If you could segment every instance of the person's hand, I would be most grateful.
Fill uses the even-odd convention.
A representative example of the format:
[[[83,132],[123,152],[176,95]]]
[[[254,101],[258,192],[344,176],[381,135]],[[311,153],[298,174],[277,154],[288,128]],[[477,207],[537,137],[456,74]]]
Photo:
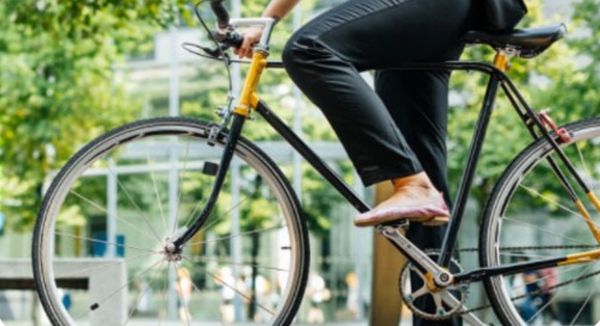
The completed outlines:
[[[252,54],[252,46],[259,41],[262,35],[263,31],[263,27],[249,27],[242,35],[244,39],[242,45],[238,48],[234,48],[234,53],[241,58],[251,58]]]

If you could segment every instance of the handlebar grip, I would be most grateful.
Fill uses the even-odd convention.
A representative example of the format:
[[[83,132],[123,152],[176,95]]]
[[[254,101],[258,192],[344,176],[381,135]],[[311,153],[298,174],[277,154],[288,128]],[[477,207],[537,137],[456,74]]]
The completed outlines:
[[[215,40],[220,43],[223,44],[237,48],[239,48],[242,44],[243,43],[244,37],[235,31],[224,31],[226,32],[218,31],[213,31],[212,34]]]
[[[236,48],[239,48],[242,44],[244,39],[243,36],[236,32],[230,32],[228,36],[224,43],[225,43]]]
[[[218,20],[218,24],[219,28],[224,29],[228,27],[229,25],[229,15],[226,10],[226,9],[223,4],[223,0],[211,0],[211,8]]]

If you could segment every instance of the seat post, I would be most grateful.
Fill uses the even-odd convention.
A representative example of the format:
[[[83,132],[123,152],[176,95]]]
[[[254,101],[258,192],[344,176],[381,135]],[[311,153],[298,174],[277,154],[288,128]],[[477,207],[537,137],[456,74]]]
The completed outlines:
[[[495,56],[493,61],[493,65],[501,71],[506,72],[510,67],[510,59],[515,56],[519,55],[519,51],[512,47],[506,47],[504,48],[497,48]]]
[[[510,60],[509,56],[504,53],[502,52],[504,51],[497,51],[494,58],[493,63],[494,66],[500,70],[504,72],[508,70],[509,66],[509,62]]]
[[[510,57],[503,51],[497,51],[494,58],[493,63],[494,66],[503,72],[506,72],[510,67]]]

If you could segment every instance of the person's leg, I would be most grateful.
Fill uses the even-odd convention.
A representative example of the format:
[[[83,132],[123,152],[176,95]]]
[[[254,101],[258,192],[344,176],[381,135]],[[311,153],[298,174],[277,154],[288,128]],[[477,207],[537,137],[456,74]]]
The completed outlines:
[[[370,185],[376,182],[414,175],[423,171],[423,167],[394,123],[383,102],[359,75],[359,71],[412,62],[433,60],[457,44],[469,20],[471,0],[350,0],[314,19],[294,34],[286,45],[283,54],[284,65],[290,76],[302,91],[324,112],[348,153],[365,185]]]
[[[447,155],[446,143],[448,102],[448,89],[449,73],[445,71],[433,72],[386,70],[377,70],[375,74],[375,89],[389,111],[394,122],[398,127],[434,185],[438,189],[443,193],[447,203],[451,203],[446,175]],[[458,58],[462,51],[462,47],[457,47],[441,60],[453,60]]]
[[[451,203],[446,175],[447,152],[446,147],[448,96],[448,72],[413,72],[393,70],[378,70],[375,75],[375,89],[390,112],[394,121],[404,135],[408,144],[412,149],[436,188],[442,192],[449,207]],[[407,236],[415,245],[422,249],[437,249],[441,247],[446,227],[428,227],[414,222],[410,226]],[[413,318],[413,325],[460,325],[459,318],[449,320],[445,322],[432,322],[418,318]],[[434,311],[435,306],[432,300],[420,300],[414,304],[426,311]],[[458,47],[440,60],[457,59],[462,49]],[[419,281],[413,280],[413,284]]]

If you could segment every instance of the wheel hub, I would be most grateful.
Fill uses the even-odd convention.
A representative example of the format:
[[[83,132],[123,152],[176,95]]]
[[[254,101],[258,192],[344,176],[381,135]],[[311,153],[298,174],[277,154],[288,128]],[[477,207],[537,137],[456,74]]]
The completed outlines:
[[[160,252],[165,260],[165,261],[172,262],[179,262],[183,259],[182,252],[182,248],[178,248],[174,243],[168,240],[167,240],[162,249]]]

